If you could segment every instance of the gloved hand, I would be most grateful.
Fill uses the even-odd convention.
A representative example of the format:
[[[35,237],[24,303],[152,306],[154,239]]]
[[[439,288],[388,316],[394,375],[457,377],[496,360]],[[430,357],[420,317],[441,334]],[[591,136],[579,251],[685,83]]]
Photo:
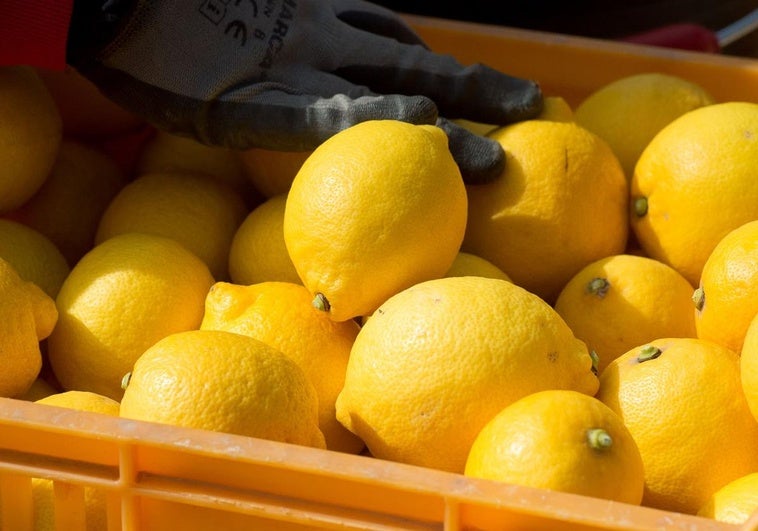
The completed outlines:
[[[436,123],[448,133],[450,149],[467,183],[485,182],[500,174],[506,157],[498,143],[471,133],[449,120],[457,117],[492,124],[504,124],[533,117],[541,110],[542,96],[537,83],[503,74],[483,65],[463,66],[451,57],[431,52],[414,32],[394,12],[362,0],[210,0],[190,2],[183,0],[77,0],[74,5],[68,48],[68,62],[97,85],[106,96],[164,130],[209,144],[238,149],[257,147],[280,150],[311,150],[336,132],[362,121],[373,119],[394,119],[415,123]]]

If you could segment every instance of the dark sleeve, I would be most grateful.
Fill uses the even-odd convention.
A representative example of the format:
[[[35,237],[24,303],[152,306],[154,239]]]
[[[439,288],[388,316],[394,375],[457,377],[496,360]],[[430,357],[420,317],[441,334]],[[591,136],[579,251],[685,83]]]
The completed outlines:
[[[0,65],[26,65],[55,70],[63,70],[66,65],[66,47],[73,0],[0,0],[2,11],[0,18]]]

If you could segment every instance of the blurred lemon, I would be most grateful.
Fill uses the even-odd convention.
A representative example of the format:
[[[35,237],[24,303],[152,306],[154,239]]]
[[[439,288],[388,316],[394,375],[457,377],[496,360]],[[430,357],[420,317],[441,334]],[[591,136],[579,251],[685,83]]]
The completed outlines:
[[[695,320],[691,299],[693,287],[685,278],[670,266],[649,258],[635,255],[614,255],[588,264],[571,279],[560,293],[554,306],[578,338],[584,341],[599,357],[598,369],[601,373],[609,362],[634,347],[662,337],[696,337]]]
[[[39,374],[42,366],[42,357],[39,343],[50,335],[58,318],[55,301],[33,282],[23,280],[9,262],[0,257],[0,337],[2,337],[2,370],[0,370],[0,397],[16,397],[27,392]]]
[[[691,110],[714,103],[714,99],[702,86],[678,76],[657,72],[646,72],[620,78],[597,89],[578,105],[575,112],[576,122],[603,138],[611,147],[621,163],[626,175],[630,180],[639,156],[650,141],[662,128],[675,119]]]
[[[499,268],[487,260],[473,254],[461,251],[456,256],[450,268],[445,275],[446,277],[461,276],[480,276],[490,278],[495,278],[510,281],[510,278]]]
[[[644,473],[641,455],[631,434],[617,414],[596,398],[571,390],[546,390],[530,394],[507,406],[485,425],[474,441],[466,462],[465,475],[532,487],[584,495],[638,505],[642,500]]]
[[[90,391],[118,400],[122,397],[121,379],[131,368],[138,357],[152,344],[171,333],[199,328],[203,315],[205,298],[214,280],[204,262],[172,238],[142,233],[126,233],[111,238],[95,247],[74,266],[62,286],[56,301],[60,316],[54,331],[48,339],[48,356],[54,373],[64,390]]]
[[[0,174],[0,213],[8,212],[22,205],[40,188],[50,172],[55,161],[62,137],[62,128],[61,117],[49,92],[35,70],[27,66],[1,66],[0,71],[0,166],[3,170]]]
[[[758,469],[758,423],[751,414],[740,383],[740,362],[738,354],[715,343],[694,338],[662,338],[634,348],[612,361],[600,375],[600,388],[596,396],[618,414],[632,434],[642,456],[645,472],[645,488],[642,505],[668,511],[695,514],[714,492],[733,480]]]
[[[736,352],[740,352],[747,329],[751,321],[758,311],[758,219],[735,228],[720,240],[704,264],[698,288],[693,295],[696,309],[695,323],[698,337],[716,342]]]
[[[334,322],[328,315],[313,308],[310,294],[302,285],[285,282],[265,282],[244,286],[221,282],[214,285],[206,298],[205,314],[200,329],[234,332],[255,338],[279,350],[297,363],[314,386],[318,396],[319,408],[319,426],[325,438],[327,448],[350,453],[359,453],[364,447],[364,443],[336,420],[335,401],[344,384],[346,366],[359,326],[355,321]]]
[[[287,196],[283,228],[286,247],[302,282],[333,319],[340,321],[369,314],[393,294],[418,282],[443,276],[450,267],[460,247],[466,224],[466,192],[460,172],[448,148],[447,136],[440,128],[429,125],[416,125],[393,120],[376,120],[363,122],[342,131],[321,144],[305,162],[298,173]]]
[[[121,404],[120,415],[126,418],[229,433],[321,448],[325,447],[324,438],[318,427],[318,399],[315,389],[297,364],[279,351],[263,342],[241,334],[214,330],[192,330],[172,334],[158,341],[140,356],[129,376],[125,379],[126,387]]]
[[[252,148],[238,153],[246,176],[253,185],[264,197],[268,198],[281,194],[287,193],[297,173],[312,151],[281,151],[258,148]]]
[[[484,425],[507,405],[530,393],[546,389],[571,389],[591,395],[597,390],[598,381],[593,371],[593,361],[584,343],[574,337],[570,329],[550,306],[537,296],[505,280],[470,276],[440,278],[417,284],[393,296],[378,308],[362,327],[353,345],[348,362],[344,386],[335,404],[340,422],[363,439],[372,455],[378,458],[462,473],[471,444]]]
[[[758,164],[758,103],[728,102],[698,108],[678,118],[661,130],[644,150],[636,166],[631,185],[632,203],[631,225],[642,248],[648,256],[667,263],[682,273],[694,287],[698,284],[703,266],[715,246],[727,233],[745,223],[758,219],[758,180],[754,177]]]
[[[722,487],[713,494],[699,510],[697,515],[723,522],[737,525],[746,523],[752,514],[758,514],[758,472],[753,472],[734,480]]]
[[[70,270],[67,260],[55,244],[48,238],[38,231],[24,224],[6,219],[0,219],[0,257],[9,262],[22,279],[33,282],[39,286],[47,295],[54,299]]]
[[[595,260],[624,252],[628,232],[628,187],[618,160],[603,140],[574,123],[537,120],[530,120],[501,128],[489,135],[503,146],[507,157],[505,175],[489,184],[468,186],[468,222],[461,250],[483,257],[502,269],[514,282],[552,303],[569,279],[583,267]]]
[[[195,173],[151,173],[142,175],[122,188],[107,207],[100,220],[95,238],[96,243],[100,243],[115,235],[131,232],[141,232],[160,235],[172,238],[200,257],[208,266],[215,279],[220,280],[228,279],[228,259],[231,242],[238,227],[247,213],[247,209],[240,195],[227,185],[205,174]]]
[[[284,239],[283,226],[286,201],[286,194],[281,194],[269,198],[251,211],[237,228],[230,245],[229,256],[229,274],[231,281],[237,284],[252,284],[271,281],[302,283],[288,253]]]
[[[144,119],[125,109],[106,97],[95,84],[70,67],[63,70],[37,69],[38,73],[51,95],[61,116],[64,136],[87,141],[120,135],[137,129],[145,123]]]
[[[127,182],[126,176],[111,158],[99,150],[80,142],[66,139],[61,144],[56,161],[48,178],[34,196],[21,207],[8,214],[10,218],[21,222],[37,230],[49,238],[57,246],[68,261],[69,266],[73,266],[93,246],[98,223],[109,202]]]

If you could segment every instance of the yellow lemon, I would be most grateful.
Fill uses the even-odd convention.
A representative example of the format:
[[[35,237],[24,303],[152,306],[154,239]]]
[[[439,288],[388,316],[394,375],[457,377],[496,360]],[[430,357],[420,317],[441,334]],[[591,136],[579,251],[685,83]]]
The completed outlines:
[[[34,282],[49,296],[54,299],[70,270],[67,260],[55,244],[43,234],[36,230],[21,223],[6,219],[0,219],[0,257],[8,261],[23,279]]]
[[[240,195],[227,185],[205,174],[197,173],[169,173],[144,174],[123,187],[110,203],[101,217],[94,242],[99,243],[115,235],[131,232],[141,232],[166,236],[176,240],[203,260],[217,280],[228,279],[228,259],[230,246],[235,232],[247,213],[247,209]]]
[[[737,352],[741,350],[745,334],[751,321],[758,311],[758,219],[735,228],[720,240],[704,264],[698,288],[693,295],[696,311],[695,323],[698,337],[716,342]]]
[[[670,122],[691,110],[714,103],[713,97],[700,85],[678,76],[657,72],[645,72],[620,78],[601,87],[593,92],[577,106],[575,113],[576,122],[603,138],[611,147],[621,163],[627,177],[631,179],[635,165],[642,151],[657,133]]]
[[[491,183],[468,186],[468,222],[462,250],[485,258],[503,270],[514,282],[552,303],[568,280],[584,266],[595,260],[624,252],[628,231],[628,187],[618,160],[603,140],[575,123],[537,120],[530,120],[501,128],[489,135],[503,146],[507,156],[505,175]]]
[[[530,394],[507,406],[485,425],[474,441],[466,461],[465,475],[532,487],[584,495],[632,504],[641,504],[644,484],[644,471],[641,455],[631,434],[617,414],[596,398],[571,390],[546,390]]]
[[[253,191],[252,185],[245,176],[244,169],[237,152],[224,147],[205,145],[191,138],[179,136],[158,130],[142,147],[136,162],[134,170],[136,175],[142,175],[148,173],[201,173],[206,174],[225,183],[247,200],[258,203]]]
[[[0,174],[0,213],[8,212],[22,205],[40,188],[47,177],[55,161],[62,137],[62,124],[60,115],[50,94],[38,74],[31,66],[2,66],[0,70],[0,166],[3,170]]]
[[[342,131],[321,144],[305,162],[295,178],[287,197],[283,228],[286,247],[302,282],[317,299],[316,303],[338,321],[369,314],[393,294],[418,282],[443,276],[450,267],[459,249],[466,226],[466,191],[459,169],[448,148],[447,136],[440,128],[428,125],[416,125],[393,120],[375,120],[363,122]]]
[[[172,334],[158,341],[140,356],[129,376],[125,378],[126,388],[121,402],[120,415],[126,418],[229,433],[323,448],[324,438],[318,427],[318,399],[315,389],[297,364],[279,351],[263,342],[241,334],[214,330],[193,330]]]
[[[64,390],[90,391],[119,400],[122,395],[121,380],[144,350],[160,339],[171,333],[199,328],[203,315],[205,298],[214,280],[204,262],[176,241],[162,236],[138,233],[126,233],[111,238],[95,247],[74,266],[63,284],[56,300],[60,316],[57,325],[48,340],[48,356],[54,373]]]
[[[22,206],[9,214],[10,218],[23,223],[39,231],[57,245],[71,267],[93,246],[98,223],[109,202],[127,182],[126,177],[113,159],[101,151],[78,141],[64,139],[50,174],[36,194]]]
[[[484,258],[468,253],[461,251],[456,256],[450,268],[445,275],[449,277],[454,276],[481,276],[491,278],[495,278],[510,281],[510,278],[499,268]]]
[[[751,414],[740,383],[740,362],[738,354],[715,343],[695,338],[662,338],[634,348],[612,361],[600,375],[600,387],[596,396],[618,414],[632,434],[642,456],[645,472],[645,486],[642,505],[669,511],[695,514],[714,492],[733,480],[758,469],[758,423]]]
[[[72,390],[59,392],[37,400],[36,403],[79,410],[115,416],[119,416],[119,402],[109,397],[92,392]]]
[[[695,320],[691,299],[693,287],[682,275],[668,265],[646,257],[634,255],[615,255],[594,262],[586,266],[571,279],[559,294],[554,306],[579,339],[583,340],[599,357],[598,369],[600,373],[614,358],[641,344],[663,337],[696,337]]]
[[[698,285],[703,266],[716,245],[727,233],[745,223],[758,219],[758,181],[755,177],[755,169],[758,165],[758,103],[726,102],[698,108],[678,118],[662,129],[644,150],[636,166],[631,185],[632,202],[631,225],[642,248],[647,255],[671,265],[685,276],[693,286]]]
[[[238,284],[250,284],[271,281],[302,283],[289,255],[285,243],[283,230],[284,214],[286,203],[286,194],[281,194],[269,198],[251,211],[237,228],[230,245],[229,254],[229,277],[232,282]]]
[[[220,282],[212,287],[206,299],[206,307],[201,329],[229,331],[253,337],[279,350],[297,363],[316,389],[319,403],[319,426],[325,438],[327,448],[350,453],[357,453],[364,448],[364,443],[336,420],[335,401],[344,384],[346,367],[352,345],[360,327],[354,320],[335,322],[328,315],[313,308],[310,294],[302,285],[285,282],[266,282],[243,286]]]
[[[477,434],[491,418],[507,405],[530,393],[546,389],[571,389],[591,395],[597,391],[598,381],[593,371],[593,360],[584,343],[578,340],[556,312],[542,299],[510,282],[499,279],[469,276],[443,278],[422,282],[396,294],[379,307],[361,328],[351,350],[343,389],[336,402],[337,419],[364,441],[374,457],[463,473],[467,454]]]
[[[259,192],[266,198],[281,194],[286,194],[290,188],[295,176],[312,151],[281,151],[258,148],[252,148],[238,153],[243,167],[243,171],[248,179]]]
[[[748,402],[751,411],[754,417],[758,420],[758,311],[749,324],[745,334],[740,357],[740,371],[742,387]]]
[[[33,282],[23,280],[9,262],[0,257],[0,335],[2,339],[0,381],[0,397],[16,397],[27,392],[39,374],[42,366],[42,357],[39,343],[50,335],[57,322],[58,314],[54,300]]]
[[[754,514],[758,514],[758,472],[753,472],[734,480],[722,487],[713,494],[699,510],[697,515],[714,519],[718,521],[733,524],[744,524]],[[746,529],[754,529],[750,527]]]

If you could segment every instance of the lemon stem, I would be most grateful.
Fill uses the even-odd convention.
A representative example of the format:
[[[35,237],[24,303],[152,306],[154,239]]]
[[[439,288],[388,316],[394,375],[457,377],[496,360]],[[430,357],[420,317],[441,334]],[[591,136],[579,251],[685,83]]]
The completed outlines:
[[[588,429],[586,434],[588,443],[589,443],[590,447],[596,450],[606,450],[612,446],[613,441],[610,435],[603,428]]]
[[[588,293],[595,295],[600,298],[603,298],[607,293],[610,287],[610,283],[606,278],[595,277],[588,283],[586,288]]]
[[[694,302],[696,310],[701,311],[704,305],[705,301],[705,295],[704,291],[702,287],[698,287],[693,293],[692,297],[692,301]]]
[[[661,349],[655,346],[651,345],[646,345],[640,349],[640,351],[637,357],[637,361],[641,363],[647,361],[657,358],[661,355],[662,351]]]
[[[132,374],[133,373],[129,372],[122,377],[121,383],[121,387],[124,391],[127,388],[131,379]]]
[[[324,294],[319,292],[315,296],[312,302],[313,307],[320,311],[330,311],[330,305],[328,300]]]
[[[639,197],[634,200],[633,205],[634,212],[638,217],[642,217],[646,215],[648,210],[648,202],[646,197]]]
[[[592,361],[592,365],[591,369],[593,373],[593,374],[598,375],[599,360],[599,356],[598,355],[594,350],[590,350],[590,352],[589,353]]]

